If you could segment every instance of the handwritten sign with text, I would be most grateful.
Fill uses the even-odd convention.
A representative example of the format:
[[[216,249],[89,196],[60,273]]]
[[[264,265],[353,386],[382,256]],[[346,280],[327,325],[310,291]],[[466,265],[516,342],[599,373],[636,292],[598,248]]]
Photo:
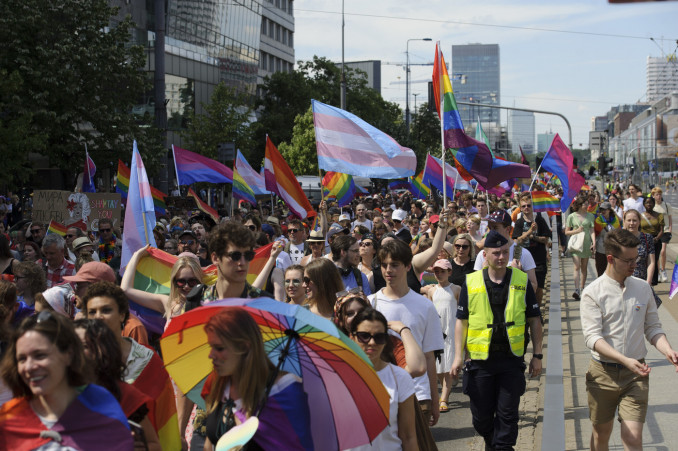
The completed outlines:
[[[104,218],[112,220],[114,228],[118,228],[121,220],[121,197],[119,193],[72,193],[68,191],[48,190],[36,190],[33,196],[33,220],[47,224],[52,220],[67,226],[85,227],[89,230],[98,231],[98,221]]]

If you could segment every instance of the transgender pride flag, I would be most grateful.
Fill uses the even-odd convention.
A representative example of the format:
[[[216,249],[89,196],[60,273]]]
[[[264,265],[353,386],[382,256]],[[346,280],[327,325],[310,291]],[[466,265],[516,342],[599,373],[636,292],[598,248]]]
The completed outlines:
[[[358,176],[374,178],[392,179],[408,177],[415,174],[416,166],[416,156],[412,150],[401,146],[391,137],[349,112],[312,100],[313,113],[319,164],[320,169]]]
[[[136,140],[133,144],[133,151],[129,182],[127,203],[125,211],[123,240],[121,260],[121,275],[134,252],[148,244],[155,247],[156,245],[152,231],[156,224],[154,202],[149,182],[142,159],[139,153]]]

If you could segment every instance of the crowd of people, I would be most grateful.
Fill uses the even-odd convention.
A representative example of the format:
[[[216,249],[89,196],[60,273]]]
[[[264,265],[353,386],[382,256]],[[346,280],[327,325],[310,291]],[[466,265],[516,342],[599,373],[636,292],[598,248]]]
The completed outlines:
[[[219,299],[268,297],[303,308],[332,321],[363,350],[390,396],[390,425],[371,443],[359,449],[436,449],[430,429],[449,408],[450,391],[463,379],[463,392],[470,397],[473,423],[489,449],[513,449],[518,434],[518,403],[525,390],[524,357],[531,342],[530,376],[541,374],[542,344],[541,310],[550,260],[550,215],[555,215],[561,256],[570,255],[574,261],[575,299],[586,299],[587,259],[594,257],[599,277],[610,269],[610,241],[621,229],[640,243],[632,274],[650,284],[666,281],[666,246],[671,236],[671,213],[659,187],[643,198],[637,186],[609,185],[604,192],[581,191],[564,222],[560,213],[536,213],[530,192],[508,192],[502,195],[459,193],[442,206],[434,200],[414,200],[409,192],[367,195],[342,208],[322,200],[315,215],[300,221],[278,205],[238,209],[218,224],[202,213],[159,218],[153,233],[157,248],[178,257],[172,268],[168,295],[135,289],[136,266],[150,253],[148,245],[136,251],[119,277],[123,229],[111,220],[101,219],[96,231],[69,226],[64,237],[48,232],[45,224],[6,214],[0,238],[0,341],[2,358],[0,390],[0,439],[12,449],[37,449],[53,440],[80,450],[87,437],[105,433],[111,449],[162,449],[163,440],[173,434],[184,449],[212,449],[222,435],[251,416],[266,417],[275,404],[266,400],[272,396],[305,397],[297,376],[277,371],[265,353],[260,329],[244,310],[232,307],[211,318],[205,327],[214,372],[206,384],[204,410],[193,403],[171,380],[158,353],[158,336],[147,330],[142,320],[130,311],[130,300],[165,317],[165,327],[189,310]],[[294,434],[277,433],[275,443],[287,449],[312,449],[309,412],[301,408]],[[248,269],[257,248],[273,243],[269,259],[252,284],[247,281]],[[271,435],[258,432],[246,449],[271,449]],[[93,410],[86,432],[73,427],[72,414]],[[162,393],[163,381],[173,385],[174,403],[168,405]],[[162,422],[159,410],[177,411],[173,425]],[[216,282],[208,284],[204,267],[216,266]]]

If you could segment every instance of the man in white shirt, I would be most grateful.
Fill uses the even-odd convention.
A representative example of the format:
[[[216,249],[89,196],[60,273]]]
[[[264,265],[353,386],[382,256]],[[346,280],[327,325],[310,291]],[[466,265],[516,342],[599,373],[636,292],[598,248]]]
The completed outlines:
[[[628,211],[630,209],[634,209],[641,213],[645,211],[643,204],[643,199],[641,196],[641,191],[639,187],[634,184],[630,184],[628,190],[631,197],[623,201],[624,211]]]
[[[353,230],[360,225],[365,226],[368,230],[372,231],[373,226],[373,222],[365,216],[367,211],[365,204],[361,203],[356,206],[355,214],[356,212],[356,217],[355,221],[351,224],[351,230]]]
[[[478,211],[477,215],[481,220],[479,231],[480,235],[484,236],[488,230],[488,224],[489,212],[487,204],[487,199],[483,196],[479,196],[476,200],[476,207]]]
[[[586,345],[591,351],[592,357],[586,377],[589,409],[593,428],[590,446],[593,451],[607,450],[616,410],[621,424],[621,436],[625,449],[642,450],[642,432],[648,405],[649,379],[650,368],[644,360],[647,353],[645,339],[658,349],[678,369],[678,353],[672,349],[661,326],[652,289],[648,283],[632,275],[637,263],[639,240],[631,232],[621,229],[614,229],[608,233],[604,241],[607,264],[606,272],[585,288],[581,295],[580,314]]]
[[[529,280],[533,287],[538,287],[536,273],[536,264],[530,252],[526,249],[521,248],[520,261],[514,258],[516,243],[512,241],[510,234],[509,228],[512,222],[509,214],[503,210],[496,210],[488,218],[488,230],[495,230],[507,239],[511,243],[509,251],[509,267],[515,267],[527,273]],[[486,266],[486,261],[484,252],[479,252],[475,259],[474,270],[479,270]]]
[[[407,280],[407,274],[411,267],[412,253],[408,245],[400,240],[392,239],[382,245],[378,253],[381,264],[381,271],[386,283],[385,287],[369,297],[372,306],[383,314],[388,321],[402,321],[412,334],[424,353],[426,361],[427,373],[414,378],[416,397],[427,421],[432,426],[436,424],[440,415],[439,408],[439,396],[437,388],[437,378],[434,352],[444,348],[444,341],[438,314],[432,302],[409,288]]]

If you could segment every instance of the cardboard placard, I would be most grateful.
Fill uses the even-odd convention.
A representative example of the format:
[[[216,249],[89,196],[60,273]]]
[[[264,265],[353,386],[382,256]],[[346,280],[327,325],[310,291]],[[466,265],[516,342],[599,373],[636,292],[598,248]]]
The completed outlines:
[[[121,197],[119,193],[73,193],[68,191],[52,190],[35,190],[33,196],[33,221],[43,222],[46,226],[52,220],[67,226],[86,226],[87,230],[98,231],[99,219],[107,218],[112,220],[114,228],[119,228],[121,219]]]

